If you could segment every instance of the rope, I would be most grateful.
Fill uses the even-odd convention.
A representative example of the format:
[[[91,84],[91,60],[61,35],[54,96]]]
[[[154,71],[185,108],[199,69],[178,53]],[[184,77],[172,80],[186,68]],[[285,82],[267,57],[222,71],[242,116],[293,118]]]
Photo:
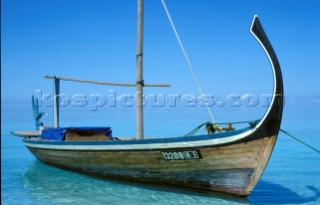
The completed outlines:
[[[259,118],[258,120],[248,121],[242,121],[228,122],[224,122],[212,123],[215,124],[219,125],[222,124],[250,124],[250,127],[255,127],[260,120]],[[199,131],[201,127],[202,127],[206,124],[212,122],[207,122],[203,123],[199,125],[191,131],[185,135],[183,136],[192,136]]]
[[[199,90],[202,95],[204,95],[204,93],[200,84],[197,78],[192,65],[186,52],[183,45],[178,33],[173,22],[170,14],[167,8],[166,4],[164,0],[161,0],[162,3],[166,13],[171,25],[177,39],[184,56],[187,62],[189,68],[194,79]],[[211,118],[212,122],[214,122],[215,121],[212,113],[209,107],[207,105],[206,107],[207,109]]]
[[[320,153],[320,150],[319,150],[316,148],[306,143],[294,136],[290,134],[286,131],[282,129],[280,129],[280,131],[294,139],[307,147],[319,153]],[[186,136],[192,136],[197,132],[199,131],[201,127],[202,127],[209,122],[206,122],[201,124],[185,135]],[[255,121],[244,121],[234,122],[230,122],[228,123],[237,124],[242,124],[247,123],[251,124],[257,121],[257,120]],[[224,122],[222,123],[216,123],[219,124],[228,124]]]
[[[203,123],[198,126],[191,131],[184,136],[193,136],[200,128],[206,124],[208,123],[206,122],[207,123]]]
[[[281,131],[285,134],[289,136],[299,142],[313,150],[319,153],[320,153],[320,151],[317,149],[304,142],[296,137],[295,137],[284,130],[282,129],[279,130]]]

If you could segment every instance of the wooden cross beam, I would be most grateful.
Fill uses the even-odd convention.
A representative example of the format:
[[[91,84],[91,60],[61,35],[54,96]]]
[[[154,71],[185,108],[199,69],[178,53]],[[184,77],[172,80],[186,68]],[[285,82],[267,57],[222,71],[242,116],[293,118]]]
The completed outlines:
[[[90,80],[85,80],[74,78],[68,78],[57,76],[45,76],[45,78],[52,79],[56,79],[66,81],[70,81],[84,83],[96,84],[103,85],[118,86],[135,87],[137,86],[138,82],[135,84],[122,83],[106,82]],[[168,84],[145,84],[142,82],[144,87],[169,87],[172,85]],[[139,83],[141,83],[140,81]]]

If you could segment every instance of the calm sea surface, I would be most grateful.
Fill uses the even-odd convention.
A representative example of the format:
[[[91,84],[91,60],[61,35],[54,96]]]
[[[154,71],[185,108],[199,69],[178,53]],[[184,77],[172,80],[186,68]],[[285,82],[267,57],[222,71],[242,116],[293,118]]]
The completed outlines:
[[[48,204],[120,204],[177,205],[202,204],[320,204],[320,155],[289,137],[280,132],[278,140],[271,158],[262,178],[248,198],[239,198],[216,195],[209,195],[166,187],[151,186],[100,179],[51,167],[41,163],[26,149],[19,137],[15,137],[8,134],[13,130],[34,130],[34,124],[30,102],[2,101],[1,113],[1,202],[8,205],[21,204],[27,205]],[[208,115],[204,108],[158,108],[146,107],[145,112],[145,130],[146,136],[158,137],[163,136],[182,136],[203,122],[208,120]],[[131,108],[101,108],[94,112],[84,108],[74,108],[66,107],[61,110],[61,126],[112,126],[114,136],[133,136],[135,132],[135,110]],[[320,105],[316,103],[308,105],[291,104],[286,102],[282,124],[283,129],[296,136],[320,150]],[[266,108],[214,108],[213,109],[217,121],[237,121],[261,118]],[[51,108],[42,108],[42,110],[48,112],[49,116],[44,118],[44,123],[50,126],[52,114]]]

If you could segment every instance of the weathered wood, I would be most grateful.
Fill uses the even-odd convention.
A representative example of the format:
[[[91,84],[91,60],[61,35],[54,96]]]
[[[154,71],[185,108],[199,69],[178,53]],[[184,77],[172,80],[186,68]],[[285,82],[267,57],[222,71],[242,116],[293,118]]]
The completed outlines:
[[[59,116],[60,100],[59,94],[60,96],[60,81],[59,77],[54,76],[54,91],[53,95],[54,99],[53,112],[53,127],[57,128],[58,126],[59,128]]]
[[[137,53],[136,57],[137,69],[137,73],[136,100],[136,138],[140,140],[144,138],[143,117],[143,86],[144,82],[143,77],[143,25],[144,21],[143,17],[144,13],[144,1],[142,0],[138,0],[138,13],[137,34]]]
[[[119,86],[132,87],[136,87],[137,85],[138,84],[120,83],[110,82],[106,82],[91,80],[86,80],[75,78],[70,78],[54,76],[44,76],[45,78],[50,79],[54,79],[54,78],[65,81],[70,81],[82,83],[96,84],[101,85]],[[144,87],[169,87],[172,85],[168,84],[143,84]]]
[[[161,155],[161,152],[158,150],[146,152],[148,154],[140,154],[145,152],[144,151],[134,152],[130,151],[124,152],[114,152],[113,155],[111,151],[91,152],[71,151],[41,150],[43,151],[42,155],[48,155],[49,158],[54,157],[56,153],[62,153],[66,157],[70,157],[79,156],[86,163],[91,160],[92,155],[97,156],[93,159],[95,163],[99,162],[103,163],[103,160],[108,159],[108,163],[112,163],[114,165],[119,164],[126,164],[126,166],[131,166],[135,167],[140,166],[145,167],[156,166],[160,168],[166,168],[170,162],[171,163],[170,167],[179,166],[187,166],[191,164],[199,166],[199,168],[203,168],[202,163],[211,164],[213,165],[218,164],[227,164],[230,162],[228,160],[234,161],[238,160],[236,164],[240,161],[241,162],[246,162],[246,160],[253,161],[260,156],[262,156],[262,154],[269,141],[265,138],[245,143],[236,144],[225,146],[224,145],[224,149],[220,149],[217,147],[204,148],[200,149],[202,157],[208,161],[203,160],[197,161],[188,160],[174,161],[165,161]],[[261,146],[255,146],[258,142]],[[46,152],[50,152],[50,154],[46,154]],[[60,158],[56,158],[57,162]],[[117,161],[117,159],[121,159],[121,161]]]
[[[45,163],[68,169],[84,172],[93,173],[112,178],[144,182],[159,183],[159,182],[187,188],[198,188],[203,190],[212,191],[226,192],[239,195],[246,195],[250,193],[250,187],[262,174],[261,169],[265,168],[267,156],[271,154],[269,147],[273,147],[275,136],[252,141],[245,143],[235,144],[224,146],[222,150],[218,147],[210,147],[198,149],[202,156],[201,160],[180,160],[164,161],[159,150],[136,152],[110,152],[106,151],[102,152],[60,151],[29,148],[32,153],[41,161]],[[232,153],[226,154],[227,150],[232,150]]]
[[[102,134],[96,134],[88,136],[86,136],[80,135],[74,132],[69,132],[67,133],[66,134],[66,139],[64,140],[69,141],[103,141],[110,140],[110,137],[106,135]]]
[[[273,136],[275,137],[270,138],[268,143],[267,144],[264,148],[265,149],[262,155],[261,154],[262,159],[260,160],[259,165],[256,170],[256,171],[252,176],[250,181],[248,184],[248,185],[243,192],[247,193],[251,191],[255,186],[258,181],[261,177],[266,167],[270,157],[272,153],[272,151],[276,142],[277,136]]]
[[[40,131],[12,131],[9,133],[16,136],[25,137],[38,137],[42,134],[41,133]]]

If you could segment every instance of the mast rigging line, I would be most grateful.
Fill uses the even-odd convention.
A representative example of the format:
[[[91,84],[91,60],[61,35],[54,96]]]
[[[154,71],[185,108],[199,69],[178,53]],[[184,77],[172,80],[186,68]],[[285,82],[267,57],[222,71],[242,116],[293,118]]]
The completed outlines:
[[[193,78],[200,92],[200,94],[204,95],[203,89],[202,88],[195,73],[192,65],[186,52],[181,40],[173,22],[173,21],[167,7],[165,1],[163,0],[161,0],[163,6],[168,18],[174,32],[181,49],[188,65],[189,69],[191,72]],[[211,109],[207,106],[206,107],[207,109],[209,114],[212,121],[213,122],[215,122]]]

